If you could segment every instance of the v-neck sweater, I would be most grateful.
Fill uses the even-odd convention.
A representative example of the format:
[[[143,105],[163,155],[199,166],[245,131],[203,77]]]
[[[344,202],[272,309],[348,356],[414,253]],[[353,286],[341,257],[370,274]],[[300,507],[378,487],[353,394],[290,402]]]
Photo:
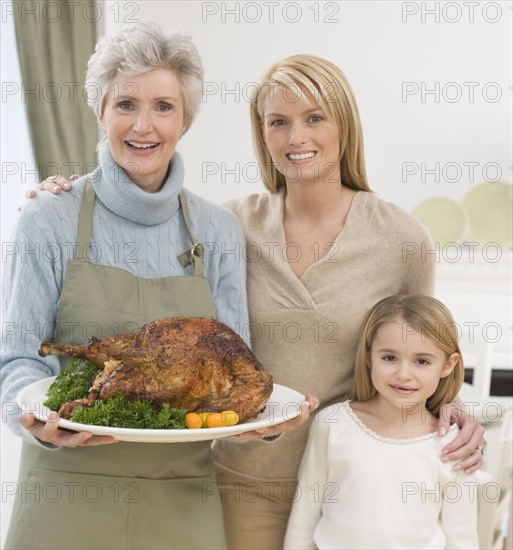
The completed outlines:
[[[409,213],[371,193],[360,191],[353,198],[344,227],[325,256],[310,266],[300,279],[294,274],[287,259],[287,246],[295,254],[314,254],[315,250],[301,251],[298,245],[286,242],[283,225],[284,189],[276,193],[254,194],[225,204],[240,220],[246,239],[248,305],[250,323],[246,331],[251,337],[252,349],[277,384],[288,386],[304,394],[312,394],[320,399],[320,406],[345,400],[352,384],[357,341],[369,310],[379,300],[395,293],[433,294],[434,263],[433,246],[426,230]],[[252,440],[218,440],[214,446],[214,458],[219,465],[250,477],[265,479],[295,479],[308,434],[309,423],[267,444]]]

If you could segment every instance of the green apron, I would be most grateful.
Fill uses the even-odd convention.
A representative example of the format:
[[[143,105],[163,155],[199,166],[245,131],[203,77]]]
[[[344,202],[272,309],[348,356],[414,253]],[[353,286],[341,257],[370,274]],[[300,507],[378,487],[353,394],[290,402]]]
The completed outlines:
[[[50,449],[23,442],[18,491],[5,548],[85,549],[225,548],[222,514],[214,480],[209,442],[163,444],[118,442],[108,445],[89,447]],[[61,330],[56,340],[84,344],[91,329],[102,331],[103,338],[122,332],[133,331],[148,321],[173,316],[215,317],[215,309],[207,279],[203,275],[201,245],[197,244],[191,232],[186,197],[180,194],[181,209],[193,244],[191,251],[180,257],[181,263],[193,263],[193,275],[152,279],[138,278],[119,268],[96,265],[88,260],[95,194],[92,184],[87,180],[80,209],[77,258],[69,262],[59,305],[57,325]]]

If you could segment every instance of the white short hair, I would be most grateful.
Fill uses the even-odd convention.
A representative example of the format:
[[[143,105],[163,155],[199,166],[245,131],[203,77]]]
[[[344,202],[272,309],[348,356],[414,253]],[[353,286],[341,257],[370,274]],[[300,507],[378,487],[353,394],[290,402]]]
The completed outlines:
[[[201,60],[196,48],[189,37],[171,33],[165,33],[160,25],[153,21],[144,21],[125,28],[116,34],[101,38],[97,43],[95,50],[88,62],[85,85],[88,103],[94,111],[99,122],[103,112],[105,99],[111,82],[117,74],[136,76],[157,69],[168,69],[175,73],[181,85],[184,102],[184,112],[187,131],[198,112],[202,98],[204,72]]]

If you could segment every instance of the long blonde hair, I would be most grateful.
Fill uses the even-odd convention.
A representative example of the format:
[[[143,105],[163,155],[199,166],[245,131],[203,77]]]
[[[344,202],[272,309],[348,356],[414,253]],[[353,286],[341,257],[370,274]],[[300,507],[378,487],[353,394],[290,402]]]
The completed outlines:
[[[385,324],[399,318],[403,320],[416,331],[432,341],[445,353],[448,359],[453,353],[459,353],[459,359],[452,372],[447,376],[441,379],[435,392],[426,402],[426,407],[433,415],[438,416],[442,405],[451,402],[457,395],[463,382],[464,374],[464,365],[458,339],[458,330],[451,314],[445,305],[436,299],[428,296],[420,295],[393,295],[380,301],[371,309],[358,343],[354,382],[348,398],[360,401],[367,401],[377,396],[377,391],[372,384],[370,364],[370,351],[378,330]]]
[[[323,111],[333,118],[339,130],[341,155],[340,162],[341,183],[351,189],[371,192],[367,179],[364,158],[362,127],[356,102],[351,88],[345,76],[339,68],[325,59],[312,55],[301,54],[286,58],[272,65],[263,76],[259,85],[254,92],[251,101],[251,115],[253,143],[265,187],[271,192],[275,192],[286,185],[284,176],[276,169],[264,140],[263,131],[264,102],[272,87],[279,85],[295,89],[302,87],[311,92]]]

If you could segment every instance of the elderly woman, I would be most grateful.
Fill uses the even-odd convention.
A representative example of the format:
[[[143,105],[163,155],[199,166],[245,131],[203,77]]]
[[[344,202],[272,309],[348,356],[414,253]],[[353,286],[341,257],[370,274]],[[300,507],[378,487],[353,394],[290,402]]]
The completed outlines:
[[[201,100],[203,71],[199,57],[189,38],[164,34],[156,24],[145,23],[100,40],[88,64],[87,89],[93,92],[89,100],[105,138],[99,147],[99,166],[93,173],[78,180],[56,209],[56,196],[44,192],[22,212],[14,237],[20,249],[39,252],[15,255],[6,266],[4,319],[26,332],[4,337],[2,348],[2,400],[13,404],[20,389],[42,378],[58,374],[60,367],[57,358],[39,358],[37,352],[41,340],[53,337],[62,342],[82,343],[90,336],[107,337],[136,328],[150,320],[177,315],[215,317],[233,328],[248,325],[244,265],[229,256],[211,254],[204,259],[195,243],[223,241],[229,251],[244,241],[239,223],[231,213],[204,200],[183,188],[184,165],[175,145],[194,120]],[[54,412],[51,422],[43,423],[30,414],[21,416],[8,416],[13,429],[22,431],[23,445],[17,498],[6,544],[7,548],[221,548],[225,546],[220,505],[214,497],[204,498],[204,488],[213,481],[210,442],[167,445],[115,442],[112,438],[58,429]]]

